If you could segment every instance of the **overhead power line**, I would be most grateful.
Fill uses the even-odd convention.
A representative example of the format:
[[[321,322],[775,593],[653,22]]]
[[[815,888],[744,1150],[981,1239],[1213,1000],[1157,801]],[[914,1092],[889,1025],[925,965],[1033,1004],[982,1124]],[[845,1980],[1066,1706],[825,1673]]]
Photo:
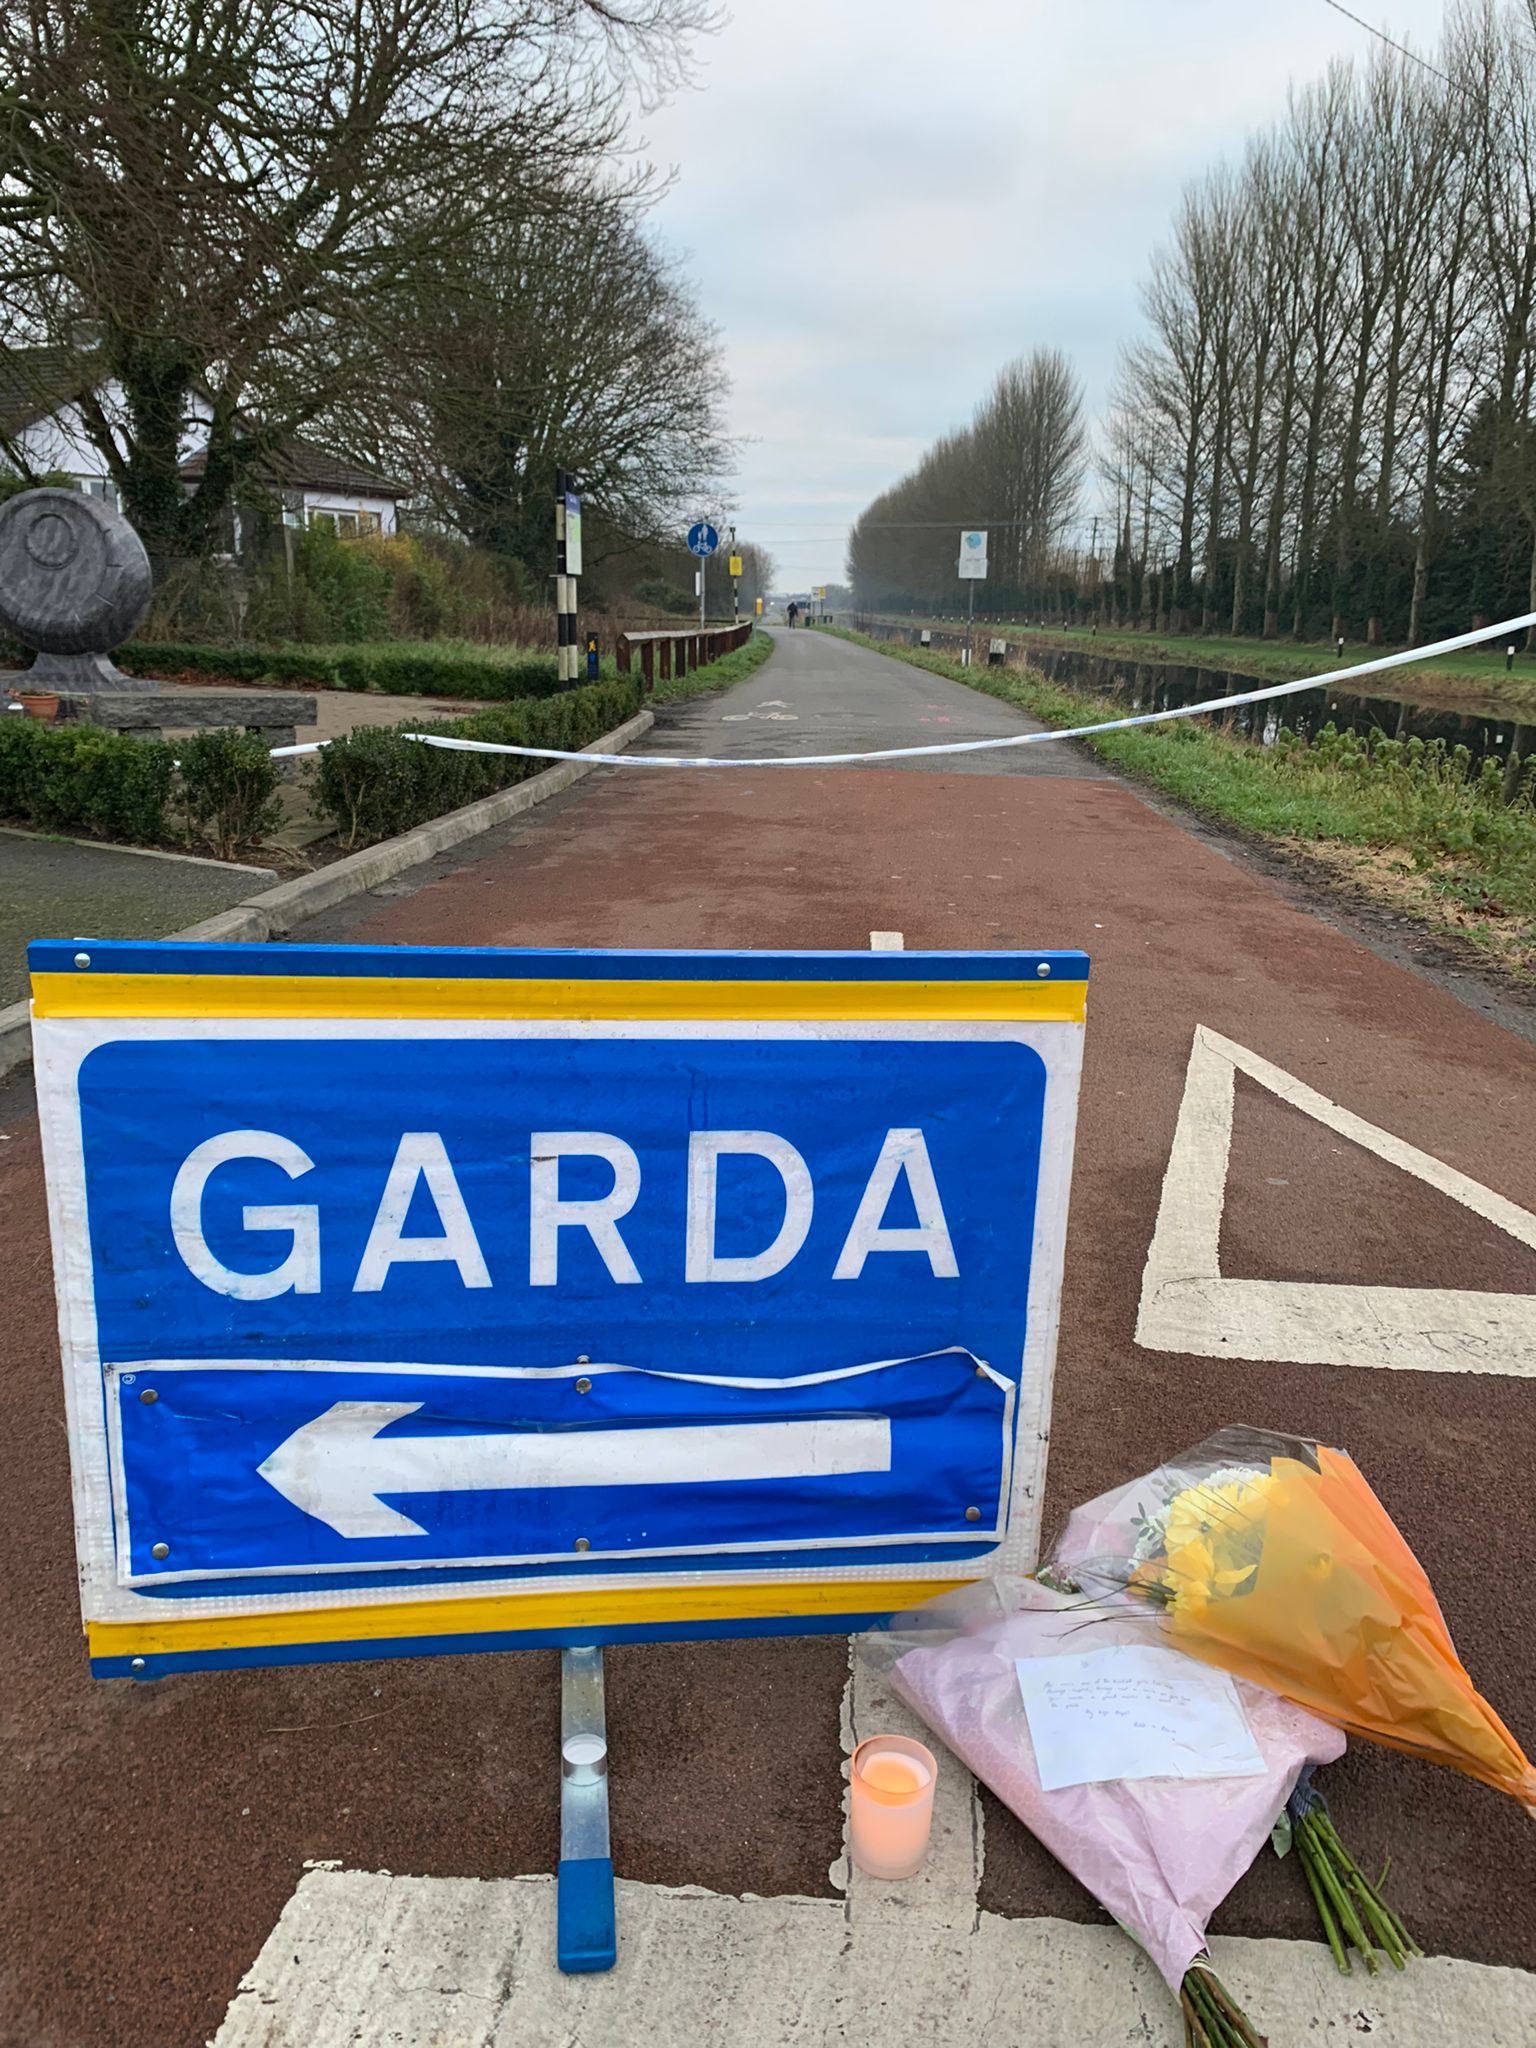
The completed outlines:
[[[1468,92],[1468,87],[1445,72],[1407,45],[1398,41],[1342,4],[1342,0],[1324,0],[1324,4],[1362,28],[1397,52],[1457,90]]]

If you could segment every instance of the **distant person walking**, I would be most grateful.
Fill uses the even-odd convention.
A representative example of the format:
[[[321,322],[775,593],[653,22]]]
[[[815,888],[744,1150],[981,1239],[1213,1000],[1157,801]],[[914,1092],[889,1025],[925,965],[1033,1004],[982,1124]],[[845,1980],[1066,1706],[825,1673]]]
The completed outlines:
[[[789,629],[794,629],[797,623],[799,608],[796,602],[792,601],[787,605],[787,617]]]

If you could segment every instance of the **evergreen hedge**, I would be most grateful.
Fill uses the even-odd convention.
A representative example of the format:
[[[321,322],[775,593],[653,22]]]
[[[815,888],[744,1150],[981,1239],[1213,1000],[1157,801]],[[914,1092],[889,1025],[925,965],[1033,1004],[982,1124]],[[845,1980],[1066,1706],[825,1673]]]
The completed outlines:
[[[158,844],[167,837],[167,814],[175,783],[174,752],[167,743],[129,737],[88,725],[50,725],[19,714],[0,714],[0,817],[24,822],[45,831],[92,834],[125,843]]]
[[[552,696],[561,690],[554,653],[479,654],[449,645],[382,643],[347,646],[240,647],[179,643],[131,642],[116,651],[114,658],[127,672],[146,677],[198,676],[214,683],[230,681],[296,689],[334,689],[458,697],[492,701]]]
[[[404,737],[405,730],[568,751],[584,748],[637,714],[642,700],[639,677],[600,681],[544,698],[500,706],[459,719],[397,728],[362,728],[332,742],[321,751],[313,800],[316,815],[334,819],[343,846],[357,848],[385,839],[542,771],[552,763],[523,756],[470,753],[429,747]]]

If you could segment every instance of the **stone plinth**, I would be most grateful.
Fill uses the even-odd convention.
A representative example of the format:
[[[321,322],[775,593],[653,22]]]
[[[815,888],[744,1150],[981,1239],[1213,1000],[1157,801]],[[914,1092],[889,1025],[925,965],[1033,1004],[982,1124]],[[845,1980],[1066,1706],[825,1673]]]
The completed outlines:
[[[314,725],[317,716],[315,696],[291,691],[221,690],[141,682],[134,690],[61,694],[59,718],[85,720],[115,731],[157,738],[162,732],[232,727],[261,732],[271,745],[292,744],[297,725]]]

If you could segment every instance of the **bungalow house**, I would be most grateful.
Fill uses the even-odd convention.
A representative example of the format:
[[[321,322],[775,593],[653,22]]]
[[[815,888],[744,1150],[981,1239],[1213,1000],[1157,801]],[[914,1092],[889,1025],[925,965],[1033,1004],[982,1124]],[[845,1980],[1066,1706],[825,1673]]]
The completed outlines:
[[[71,476],[82,490],[115,506],[118,491],[83,423],[79,391],[79,356],[67,348],[0,349],[0,466],[41,474],[53,472]],[[285,525],[326,525],[342,535],[394,534],[400,505],[410,494],[409,487],[296,435],[255,473],[280,504]],[[181,473],[191,487],[206,462],[206,424],[211,408],[195,391],[183,443]],[[108,380],[93,394],[109,420],[122,409],[122,391]],[[235,524],[236,552],[240,547],[240,521]]]

